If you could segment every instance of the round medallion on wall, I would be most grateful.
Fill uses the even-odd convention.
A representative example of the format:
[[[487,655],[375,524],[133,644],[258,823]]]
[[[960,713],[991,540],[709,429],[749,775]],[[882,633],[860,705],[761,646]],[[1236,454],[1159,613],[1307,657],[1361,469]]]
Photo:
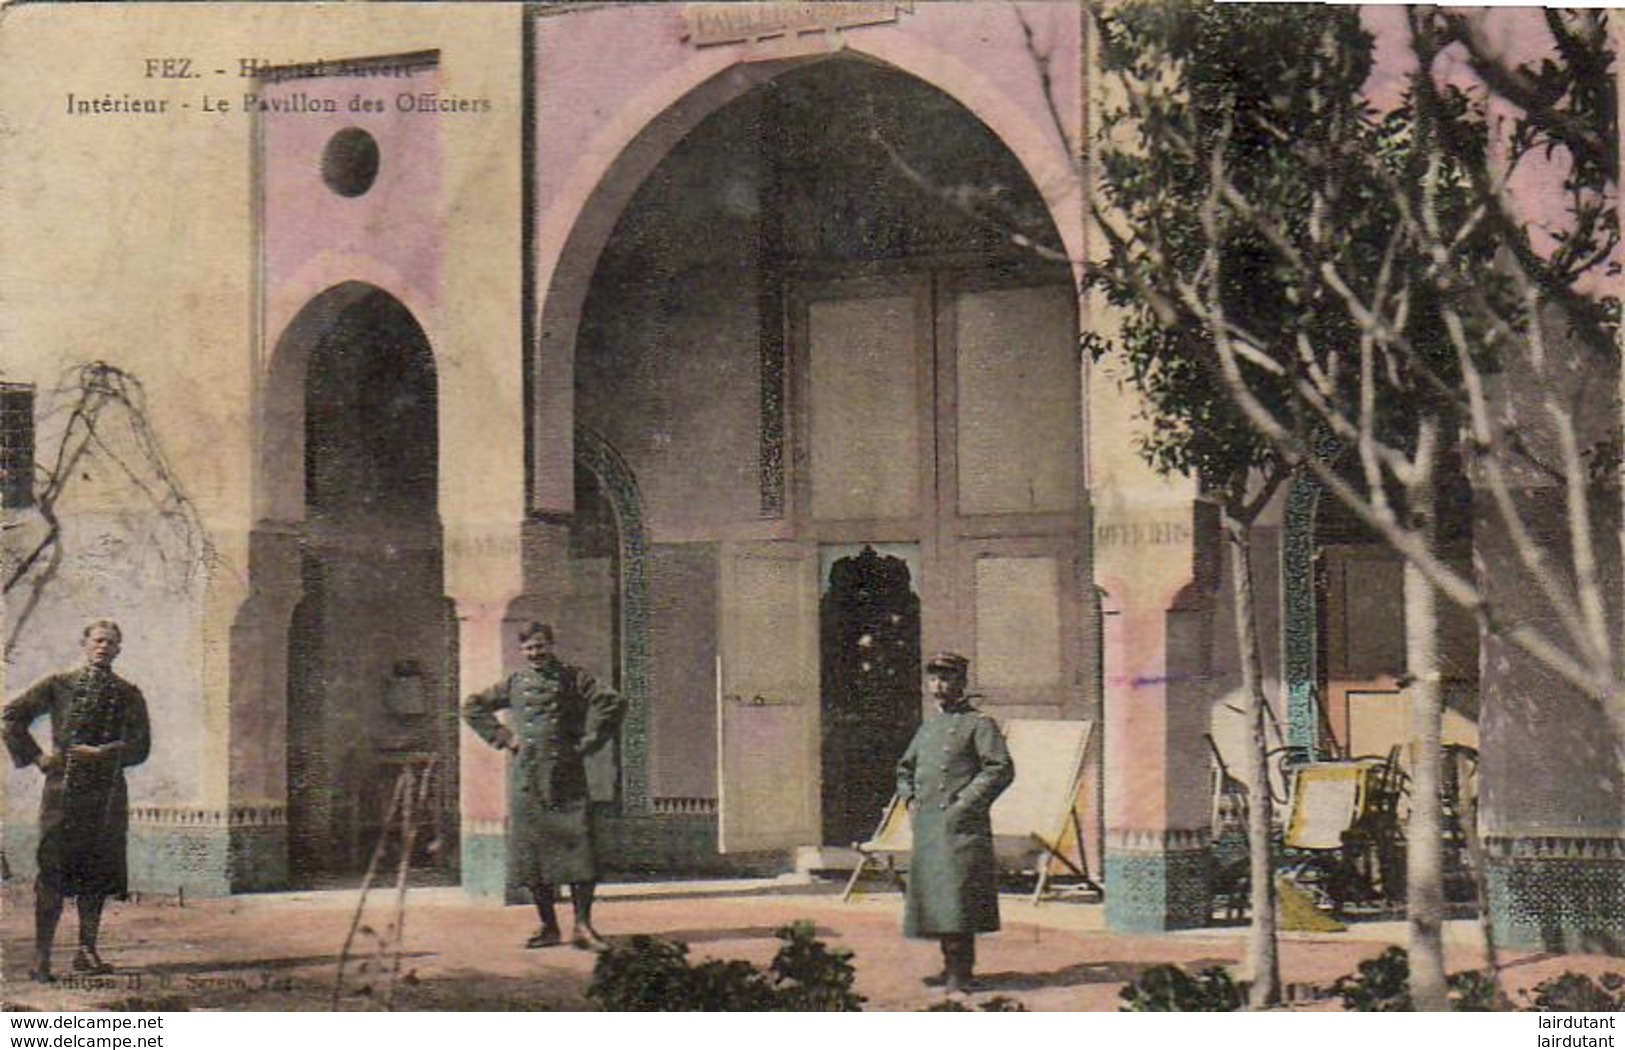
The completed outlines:
[[[355,126],[336,132],[329,140],[324,148],[321,167],[322,180],[333,192],[346,197],[357,197],[367,192],[372,186],[378,174],[380,163],[380,150],[374,137],[365,130]]]

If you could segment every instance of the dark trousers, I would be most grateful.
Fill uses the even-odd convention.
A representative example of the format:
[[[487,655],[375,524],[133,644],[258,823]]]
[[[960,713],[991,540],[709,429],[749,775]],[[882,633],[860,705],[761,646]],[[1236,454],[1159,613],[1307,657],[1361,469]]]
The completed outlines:
[[[578,928],[591,929],[592,907],[595,894],[596,880],[570,883],[572,908],[575,923]],[[532,886],[532,897],[544,929],[558,930],[558,920],[555,906],[556,888],[552,883],[540,883]]]
[[[968,982],[974,970],[975,958],[975,935],[968,933],[943,935],[939,938],[944,962],[944,972],[950,984],[963,984]]]

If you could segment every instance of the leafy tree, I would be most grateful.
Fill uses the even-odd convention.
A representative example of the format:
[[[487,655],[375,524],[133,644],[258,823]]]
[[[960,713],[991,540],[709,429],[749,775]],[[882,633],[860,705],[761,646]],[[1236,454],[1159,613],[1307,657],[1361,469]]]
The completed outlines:
[[[1441,89],[1378,119],[1363,96],[1374,65],[1373,41],[1355,10],[1287,5],[1256,7],[1142,0],[1096,13],[1108,82],[1117,94],[1104,113],[1100,162],[1105,193],[1096,214],[1110,250],[1095,272],[1126,320],[1120,347],[1157,424],[1145,446],[1153,464],[1200,476],[1225,507],[1232,551],[1244,550],[1247,524],[1263,505],[1249,503],[1240,479],[1257,472],[1265,501],[1293,464],[1313,470],[1342,498],[1383,508],[1405,524],[1417,548],[1442,565],[1433,522],[1446,441],[1460,427],[1460,404],[1451,395],[1463,363],[1446,330],[1448,294],[1435,280],[1435,244],[1416,235],[1408,210],[1424,211],[1460,233],[1453,249],[1487,271],[1497,243],[1470,219],[1476,204],[1465,165],[1486,152],[1482,118],[1462,92]],[[1418,748],[1408,885],[1416,999],[1443,1008],[1445,989],[1440,932],[1442,890],[1438,762],[1441,717],[1434,590],[1420,572],[1406,569],[1407,659]],[[1458,136],[1464,156],[1444,155],[1432,145],[1443,122]],[[1250,620],[1251,598],[1241,586],[1246,558],[1236,559],[1238,620]],[[1326,448],[1358,462],[1356,481],[1349,482]],[[1487,340],[1471,353],[1478,368],[1495,345]],[[1253,1003],[1269,1002],[1271,989],[1254,986]]]
[[[1607,17],[1599,11],[1474,12],[1408,7],[1382,70],[1406,85],[1379,113],[1365,93],[1379,56],[1357,11],[1134,0],[1102,6],[1086,0],[1102,57],[1100,141],[1085,174],[1102,184],[1092,209],[1106,252],[1089,262],[1095,284],[1119,310],[1121,331],[1086,348],[1119,359],[1149,405],[1145,455],[1163,470],[1195,475],[1217,502],[1242,510],[1284,470],[1304,470],[1405,560],[1407,651],[1416,764],[1409,858],[1410,990],[1424,1009],[1444,1009],[1448,995],[1439,943],[1442,904],[1437,601],[1441,595],[1476,617],[1483,640],[1519,650],[1601,704],[1618,742],[1625,737],[1625,650],[1610,634],[1595,519],[1600,485],[1617,483],[1623,467],[1614,384],[1585,381],[1595,369],[1617,377],[1618,173],[1617,98]],[[1441,479],[1472,477],[1476,506],[1511,542],[1511,562],[1494,566],[1498,591],[1447,559],[1436,528]],[[1556,539],[1533,520],[1549,508],[1518,491],[1534,475],[1559,494],[1564,528]],[[1518,189],[1533,174],[1535,183],[1558,187],[1559,208],[1543,211]],[[1518,54],[1498,50],[1495,19],[1517,19]],[[1062,256],[1016,228],[1009,238],[1050,259]],[[971,187],[938,188],[944,201],[966,210]],[[1048,91],[1047,56],[1034,49],[1035,73]]]
[[[1105,71],[1143,89],[1122,94],[1102,112],[1101,171],[1105,199],[1131,233],[1103,223],[1110,250],[1094,267],[1096,282],[1122,319],[1117,339],[1092,341],[1094,356],[1120,359],[1153,424],[1140,438],[1142,455],[1159,471],[1194,477],[1223,510],[1234,594],[1238,651],[1251,740],[1247,768],[1252,935],[1249,946],[1250,1002],[1255,1008],[1279,1001],[1280,984],[1275,922],[1270,796],[1266,766],[1267,738],[1252,580],[1252,527],[1288,475],[1290,463],[1237,407],[1221,381],[1205,316],[1175,296],[1155,294],[1157,288],[1191,283],[1207,263],[1201,202],[1207,197],[1207,172],[1177,151],[1155,148],[1155,135],[1168,128],[1199,141],[1232,126],[1237,156],[1261,162],[1245,166],[1243,177],[1265,191],[1302,199],[1305,174],[1267,148],[1275,135],[1300,135],[1309,122],[1325,117],[1305,104],[1304,86],[1322,87],[1293,67],[1295,56],[1315,51],[1327,33],[1334,38],[1347,97],[1363,79],[1357,22],[1346,12],[1293,8],[1257,10],[1193,4],[1136,3],[1120,6],[1099,18]],[[1255,232],[1239,227],[1224,233],[1226,255],[1239,261],[1221,294],[1238,324],[1288,344],[1297,316],[1291,286],[1274,274]],[[1290,393],[1279,385],[1266,395],[1282,411]]]

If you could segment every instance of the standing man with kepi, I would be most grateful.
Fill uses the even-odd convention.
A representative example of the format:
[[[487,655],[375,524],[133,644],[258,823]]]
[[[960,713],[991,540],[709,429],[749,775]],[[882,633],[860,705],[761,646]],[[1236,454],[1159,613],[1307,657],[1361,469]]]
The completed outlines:
[[[145,700],[138,688],[111,672],[123,638],[117,622],[96,619],[82,630],[83,668],[46,677],[5,706],[2,716],[4,742],[16,767],[36,766],[44,775],[39,821],[35,913],[35,954],[30,976],[34,981],[51,982],[51,951],[65,897],[75,897],[79,920],[79,949],[71,965],[74,973],[96,975],[113,971],[99,956],[97,948],[102,911],[107,897],[127,897],[127,790],[123,769],[146,761],[150,748],[150,728]],[[47,754],[33,738],[30,726],[45,714],[51,719],[51,750]]]
[[[542,925],[524,947],[546,948],[563,942],[555,908],[555,887],[569,882],[574,918],[571,943],[582,950],[607,947],[592,925],[592,906],[598,874],[584,759],[614,739],[623,705],[615,693],[601,688],[586,671],[557,659],[553,628],[533,621],[519,632],[520,648],[527,666],[464,702],[463,716],[473,731],[492,746],[514,753],[509,765],[508,882],[529,888]],[[511,709],[511,727],[498,720],[497,711]]]
[[[939,939],[944,962],[943,982],[949,995],[957,998],[969,992],[975,959],[975,934],[1000,929],[990,810],[995,800],[1014,780],[1015,768],[1000,730],[989,716],[970,705],[967,689],[969,660],[960,654],[945,652],[935,655],[926,663],[927,687],[939,710],[921,725],[898,765],[897,794],[910,810],[914,847],[907,879],[904,925],[905,936]]]

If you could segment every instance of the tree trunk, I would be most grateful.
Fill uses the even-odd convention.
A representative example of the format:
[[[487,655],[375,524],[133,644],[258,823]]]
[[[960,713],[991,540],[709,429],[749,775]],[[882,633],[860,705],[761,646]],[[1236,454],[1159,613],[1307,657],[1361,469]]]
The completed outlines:
[[[1440,793],[1442,702],[1437,645],[1438,620],[1437,593],[1419,568],[1407,561],[1403,579],[1413,763],[1407,848],[1407,909],[1411,995],[1416,1011],[1449,1010],[1442,943],[1443,895],[1442,850],[1442,811]],[[1433,464],[1419,458],[1416,481],[1407,487],[1407,502],[1414,519],[1424,522],[1429,535],[1433,536]]]
[[[1251,523],[1226,512],[1225,525],[1230,548],[1235,604],[1235,625],[1243,688],[1246,698],[1246,717],[1251,736],[1245,768],[1248,797],[1248,833],[1251,923],[1248,942],[1248,964],[1251,974],[1249,1006],[1255,1010],[1278,1004],[1281,996],[1276,920],[1274,866],[1271,845],[1272,804],[1266,758],[1268,747],[1251,569]]]

